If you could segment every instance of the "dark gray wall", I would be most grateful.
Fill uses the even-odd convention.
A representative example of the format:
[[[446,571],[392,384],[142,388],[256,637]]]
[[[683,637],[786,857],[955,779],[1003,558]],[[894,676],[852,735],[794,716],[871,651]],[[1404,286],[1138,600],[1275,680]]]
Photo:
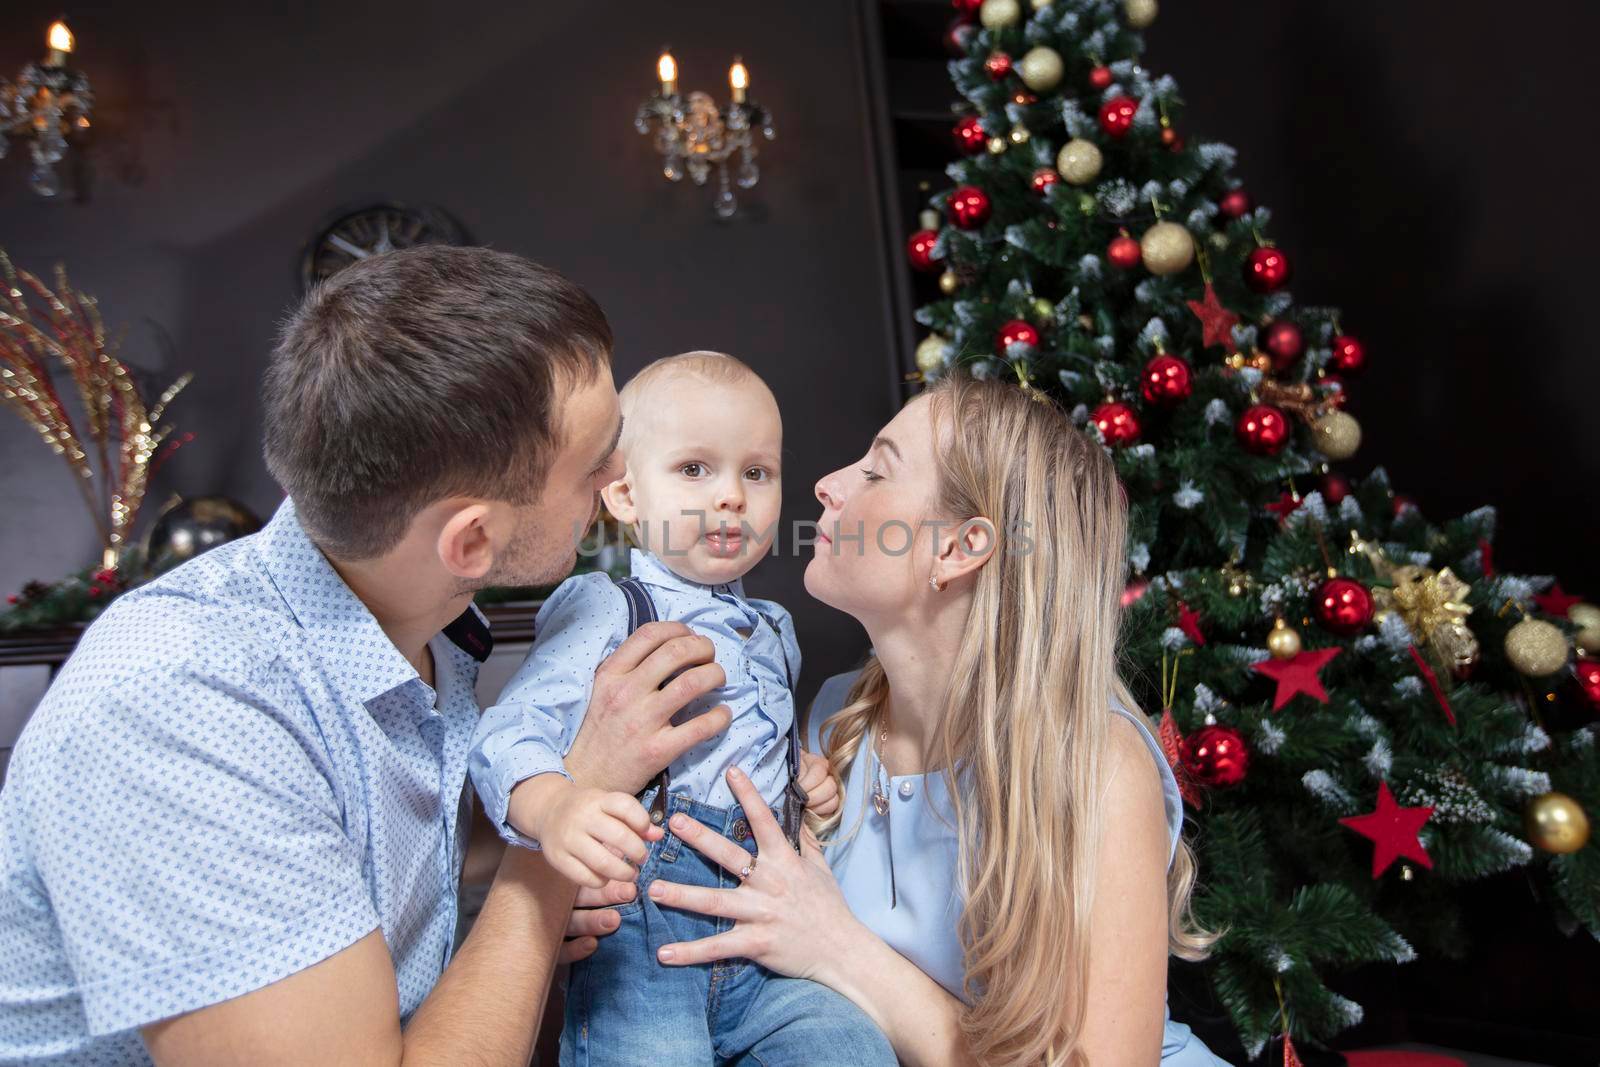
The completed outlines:
[[[42,203],[28,191],[23,159],[0,162],[0,246],[36,272],[65,261],[77,286],[97,295],[110,323],[132,326],[126,356],[169,375],[192,368],[196,380],[171,414],[199,438],[171,463],[162,487],[189,493],[228,492],[265,514],[280,499],[259,458],[258,378],[278,319],[297,296],[300,247],[335,208],[388,198],[440,204],[458,216],[479,242],[542,260],[587,285],[608,312],[617,335],[618,382],[652,358],[690,348],[726,349],[755,365],[778,395],[787,428],[785,519],[815,518],[814,479],[855,457],[893,408],[886,382],[880,267],[874,234],[860,73],[849,0],[788,4],[440,4],[397,0],[365,12],[332,4],[252,17],[224,4],[76,4],[70,15],[101,102],[88,203]],[[673,44],[685,86],[726,94],[726,69],[735,51],[751,66],[754,94],[775,112],[779,140],[762,146],[763,179],[731,226],[711,219],[708,189],[668,185],[632,120],[663,42]],[[0,418],[0,591],[85,564],[95,553],[91,528],[63,467],[9,415]],[[795,611],[806,651],[805,693],[865,649],[855,623],[808,600],[800,583],[803,558],[765,561],[748,584]],[[8,6],[0,69],[15,70],[58,7],[27,0]]]

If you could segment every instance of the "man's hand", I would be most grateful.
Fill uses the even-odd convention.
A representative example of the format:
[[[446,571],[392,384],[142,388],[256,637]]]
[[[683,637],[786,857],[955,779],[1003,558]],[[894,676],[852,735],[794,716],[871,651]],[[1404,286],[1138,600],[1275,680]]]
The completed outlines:
[[[799,784],[807,796],[806,809],[809,814],[819,819],[829,818],[840,810],[841,801],[839,783],[831,772],[827,759],[821,755],[802,751],[801,764],[798,775]]]
[[[723,704],[674,727],[671,722],[673,715],[694,700],[727,684],[724,670],[714,662],[713,642],[677,622],[654,622],[640,627],[597,668],[590,700],[577,739],[563,762],[575,781],[587,786],[635,794],[681,754],[723,732],[731,721],[731,710]]]
[[[514,829],[538,841],[547,863],[557,872],[579,886],[602,890],[609,881],[632,882],[648,856],[647,840],[659,839],[664,831],[652,825],[643,806],[631,795],[577,786],[559,774],[540,774],[519,784],[513,792],[509,817]]]

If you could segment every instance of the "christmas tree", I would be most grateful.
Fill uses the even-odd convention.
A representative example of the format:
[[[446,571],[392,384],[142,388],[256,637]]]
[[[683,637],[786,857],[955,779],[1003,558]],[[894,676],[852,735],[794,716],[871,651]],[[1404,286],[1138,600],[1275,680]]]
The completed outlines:
[[[1586,811],[1600,816],[1594,709],[1600,701],[1600,613],[1540,578],[1498,573],[1492,560],[1492,509],[1435,525],[1377,469],[1355,483],[1332,466],[1355,455],[1362,434],[1343,404],[1367,358],[1333,309],[1295,305],[1290,295],[1291,255],[1269,241],[1270,214],[1240,186],[1231,147],[1180,135],[1178,85],[1140,66],[1141,29],[1155,18],[1155,0],[956,0],[968,21],[954,30],[955,156],[907,248],[912,267],[938,275],[939,298],[916,312],[929,333],[916,351],[920,372],[931,379],[957,365],[1049,393],[1113,454],[1131,502],[1126,671],[1183,785],[1201,869],[1196,918],[1222,935],[1207,966],[1211,986],[1252,1057],[1279,1034],[1318,1043],[1360,1020],[1362,1007],[1330,990],[1327,978],[1354,965],[1460,952],[1464,937],[1453,898],[1461,883],[1520,866],[1546,887],[1561,925],[1600,936],[1600,850],[1589,844]]]

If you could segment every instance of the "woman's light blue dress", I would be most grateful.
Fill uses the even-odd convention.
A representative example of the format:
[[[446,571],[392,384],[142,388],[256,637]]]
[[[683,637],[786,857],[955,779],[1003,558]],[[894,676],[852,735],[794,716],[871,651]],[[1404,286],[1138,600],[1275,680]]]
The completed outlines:
[[[841,833],[856,832],[827,850],[826,856],[855,916],[957,998],[962,996],[963,964],[957,929],[962,901],[956,882],[957,842],[943,774],[888,776],[864,754],[852,763],[846,787]],[[1168,1015],[1165,1021],[1161,1067],[1228,1067],[1182,1024]],[[1138,727],[1160,771],[1169,833],[1169,864],[1177,846],[1184,816],[1176,780],[1148,726],[1123,708],[1112,707]],[[808,729],[808,748],[821,752],[818,733],[824,721],[841,707],[856,674],[837,675],[824,682],[813,704]],[[890,802],[888,816],[879,815],[870,805],[866,766],[872,762]],[[893,854],[894,895],[891,899],[890,849]]]

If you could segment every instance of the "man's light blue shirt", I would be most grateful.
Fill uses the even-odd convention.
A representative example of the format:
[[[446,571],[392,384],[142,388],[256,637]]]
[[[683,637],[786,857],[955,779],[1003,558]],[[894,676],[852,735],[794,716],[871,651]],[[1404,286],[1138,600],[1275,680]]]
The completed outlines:
[[[769,803],[777,804],[788,782],[787,747],[794,710],[792,688],[800,669],[800,654],[789,612],[773,601],[745,598],[741,581],[707,586],[679,576],[654,555],[635,549],[630,552],[630,572],[645,584],[661,620],[682,622],[711,640],[727,684],[687,705],[672,719],[677,725],[722,703],[733,712],[729,729],[685,753],[669,767],[671,791],[720,808],[736,804],[723,774],[734,765],[747,773]],[[548,599],[536,617],[534,647],[495,705],[484,712],[472,748],[470,771],[488,816],[510,842],[538,847],[508,825],[509,792],[521,781],[542,773],[565,773],[562,761],[575,739],[589,701],[596,667],[627,638],[629,617],[624,594],[606,574],[592,573],[569,578]]]
[[[0,798],[0,1062],[149,1063],[136,1028],[258,989],[335,954],[374,930],[381,930],[393,958],[402,1017],[415,1010],[436,982],[451,953],[464,843],[462,797],[468,746],[476,719],[476,661],[441,634],[431,641],[437,690],[426,685],[303,531],[288,501],[261,533],[220,547],[120,599],[90,628],[22,733]]]

